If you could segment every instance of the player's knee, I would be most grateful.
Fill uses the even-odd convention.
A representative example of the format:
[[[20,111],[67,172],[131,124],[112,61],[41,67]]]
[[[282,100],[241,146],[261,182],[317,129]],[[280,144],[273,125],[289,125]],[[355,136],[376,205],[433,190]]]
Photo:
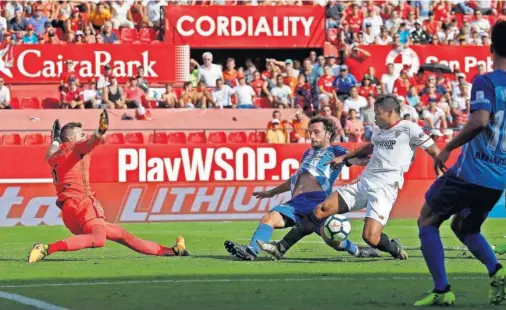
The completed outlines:
[[[261,224],[265,224],[270,226],[274,226],[276,220],[274,215],[273,212],[269,212],[262,217],[260,222]]]
[[[367,230],[368,229],[364,230],[362,234],[362,238],[369,246],[376,247],[379,243],[380,239],[380,235],[374,232],[375,231]]]
[[[451,223],[451,228],[454,233],[461,242],[464,242],[465,236],[471,232],[466,231],[460,218],[456,217]]]
[[[334,205],[328,201],[324,201],[324,202],[317,206],[315,214],[316,214],[318,218],[324,218],[336,213],[337,213],[337,210]]]

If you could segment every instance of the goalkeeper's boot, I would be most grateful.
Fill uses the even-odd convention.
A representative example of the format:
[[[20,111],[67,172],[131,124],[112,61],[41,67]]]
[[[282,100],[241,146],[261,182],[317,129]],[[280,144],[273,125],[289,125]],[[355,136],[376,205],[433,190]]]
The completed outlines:
[[[377,249],[371,247],[363,246],[356,246],[358,247],[358,251],[356,255],[353,256],[361,258],[366,258],[381,257],[381,252]]]
[[[441,292],[437,292],[436,290],[432,291],[429,295],[422,299],[414,303],[414,306],[443,306],[454,305],[455,303],[456,298],[454,294],[450,289],[450,288],[449,284],[445,289],[445,290]]]
[[[256,259],[256,256],[254,252],[247,246],[238,244],[234,242],[230,241],[225,241],[224,246],[228,253],[242,260],[247,261],[252,261]]]
[[[489,300],[490,304],[495,304],[497,305],[504,301],[505,297],[505,291],[506,273],[504,268],[498,263],[495,273],[490,277],[489,296]]]
[[[272,241],[265,243],[261,240],[257,240],[257,243],[260,248],[265,252],[272,256],[274,260],[281,260],[286,252],[280,250],[279,247],[279,243]]]
[[[48,254],[49,245],[45,244],[37,243],[39,244],[35,244],[29,254],[28,261],[30,263],[38,262],[39,261],[43,259],[50,254]]]
[[[398,250],[396,253],[390,253],[395,259],[404,260],[408,260],[408,255],[406,251],[404,250],[402,245],[398,239],[392,239],[392,242],[396,243]]]
[[[186,248],[186,246],[184,238],[180,236],[179,235],[176,239],[176,244],[173,248],[174,252],[175,252],[176,256],[190,256]]]

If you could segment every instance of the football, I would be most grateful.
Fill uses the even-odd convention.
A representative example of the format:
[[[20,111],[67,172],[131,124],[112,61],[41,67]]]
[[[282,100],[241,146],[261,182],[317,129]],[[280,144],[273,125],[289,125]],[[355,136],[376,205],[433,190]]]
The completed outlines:
[[[324,224],[324,232],[327,237],[332,240],[341,241],[346,240],[349,235],[351,231],[351,222],[343,215],[337,214],[331,216],[327,218]]]

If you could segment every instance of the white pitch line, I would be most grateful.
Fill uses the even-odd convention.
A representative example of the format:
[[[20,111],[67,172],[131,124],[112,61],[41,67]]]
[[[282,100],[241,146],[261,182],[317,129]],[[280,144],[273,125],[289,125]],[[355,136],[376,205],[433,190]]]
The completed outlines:
[[[197,279],[151,280],[147,281],[143,280],[121,281],[86,282],[52,283],[27,284],[15,285],[1,285],[0,289],[11,288],[23,288],[46,287],[61,287],[84,286],[118,285],[133,284],[147,284],[170,283],[226,283],[249,282],[289,282],[328,281],[334,281],[355,280],[360,277],[314,277],[316,278],[265,278],[261,279],[247,278],[235,278],[213,279]],[[428,277],[361,277],[360,280],[376,280],[380,281],[387,280],[402,280],[427,281],[432,279]],[[483,280],[489,278],[483,277],[470,277],[465,276],[461,277],[453,277],[450,279],[463,280]]]
[[[38,309],[47,310],[66,310],[68,309],[64,308],[44,302],[36,299],[30,298],[16,294],[0,291],[0,298],[6,299],[9,300],[26,305],[28,305],[34,307]]]

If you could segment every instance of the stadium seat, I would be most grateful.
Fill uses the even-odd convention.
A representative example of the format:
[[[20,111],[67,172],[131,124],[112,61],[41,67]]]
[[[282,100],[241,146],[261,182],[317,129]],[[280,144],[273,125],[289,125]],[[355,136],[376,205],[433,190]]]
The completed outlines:
[[[56,98],[44,98],[42,102],[42,108],[45,109],[57,109],[60,107],[60,103],[58,99]]]
[[[125,135],[125,144],[144,144],[144,136],[142,133],[138,132],[130,132]]]
[[[227,142],[227,137],[225,132],[213,132],[209,134],[207,141],[207,143],[214,144],[226,144]]]
[[[188,143],[193,144],[202,144],[206,143],[206,138],[204,132],[190,132],[188,136]]]
[[[138,34],[137,36],[137,31],[134,29],[127,28],[123,28],[121,29],[120,40],[124,43],[131,43],[135,40],[137,40]]]
[[[167,144],[168,142],[168,137],[167,133],[163,132],[157,132],[153,134],[150,134],[149,139],[149,143],[152,144]]]
[[[32,134],[26,134],[24,140],[24,145],[28,146],[33,145],[43,145],[44,143],[44,138],[42,134],[34,133]]]
[[[21,138],[19,134],[5,134],[3,138],[2,145],[6,146],[21,145]]]
[[[254,104],[256,107],[263,108],[272,108],[272,105],[268,98],[267,98],[261,97],[263,98],[256,98],[254,102]]]
[[[106,143],[109,144],[125,144],[125,140],[123,134],[121,133],[111,133],[107,135],[106,136]]]
[[[249,141],[245,132],[231,132],[228,137],[228,143],[235,144],[239,144],[246,143]]]
[[[174,132],[168,134],[168,143],[171,144],[186,144],[187,142],[187,138],[184,132]]]
[[[267,141],[265,132],[256,132],[258,133],[251,132],[248,137],[248,142],[251,143],[266,143]]]
[[[139,40],[144,43],[150,43],[156,39],[156,34],[154,29],[152,28],[141,28],[139,31],[138,36],[138,40]]]
[[[44,145],[48,145],[52,143],[52,138],[50,134],[46,135],[44,137]]]
[[[19,99],[15,97],[13,98],[11,98],[11,100],[10,104],[13,110],[14,109],[20,109],[20,106]]]
[[[21,109],[40,109],[41,107],[41,105],[39,99],[35,97],[23,97],[21,101]]]

